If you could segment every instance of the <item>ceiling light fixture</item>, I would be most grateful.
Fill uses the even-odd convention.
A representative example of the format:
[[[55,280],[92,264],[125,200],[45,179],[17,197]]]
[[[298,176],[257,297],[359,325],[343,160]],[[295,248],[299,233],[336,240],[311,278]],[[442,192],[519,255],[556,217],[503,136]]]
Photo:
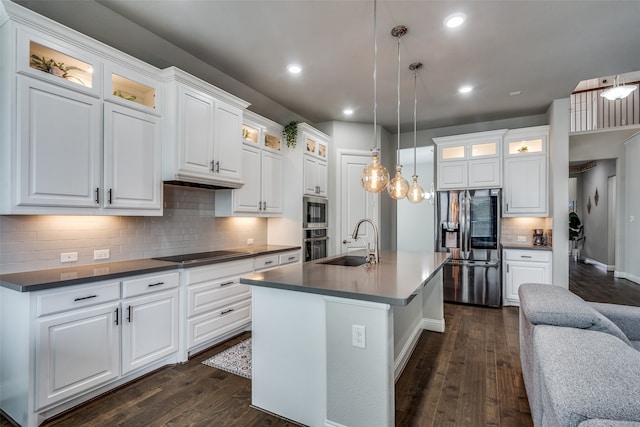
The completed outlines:
[[[377,8],[376,1],[374,0],[374,23],[373,27],[374,49],[374,69],[373,73],[374,89],[374,103],[373,107],[374,119],[373,125],[374,129],[374,145],[372,149],[372,156],[371,163],[364,168],[361,174],[361,183],[366,192],[378,193],[384,190],[388,185],[390,176],[388,171],[379,161],[379,156],[380,150],[377,146],[378,142],[377,133],[377,46],[376,35],[377,25],[376,10]]]
[[[393,28],[391,32],[392,35],[397,38],[398,62],[397,91],[397,117],[398,121],[397,130],[397,148],[396,155],[397,159],[394,178],[389,183],[387,189],[391,198],[398,200],[403,198],[406,196],[409,189],[409,185],[406,179],[402,175],[402,167],[399,156],[400,150],[400,38],[406,34],[408,30],[407,26],[400,25]]]
[[[418,62],[410,65],[409,69],[413,71],[414,75],[414,147],[414,165],[413,182],[406,196],[409,201],[413,203],[420,203],[425,197],[424,189],[418,184],[417,165],[417,93],[417,71],[422,68],[422,64]]]
[[[300,65],[296,64],[290,64],[287,66],[287,70],[292,74],[297,74],[301,73],[302,69],[302,68]]]
[[[467,85],[463,86],[461,86],[458,90],[459,93],[464,94],[469,93],[473,90],[473,86]]]
[[[626,98],[628,96],[637,89],[637,85],[625,85],[623,81],[623,85],[619,85],[619,74],[614,79],[614,85],[604,91],[599,95],[609,100],[614,100]]]
[[[343,114],[348,116],[353,115],[354,111],[353,109],[348,108],[343,110]]]
[[[464,23],[466,19],[466,15],[463,13],[455,13],[446,17],[444,21],[444,25],[449,28],[456,28],[460,26]]]

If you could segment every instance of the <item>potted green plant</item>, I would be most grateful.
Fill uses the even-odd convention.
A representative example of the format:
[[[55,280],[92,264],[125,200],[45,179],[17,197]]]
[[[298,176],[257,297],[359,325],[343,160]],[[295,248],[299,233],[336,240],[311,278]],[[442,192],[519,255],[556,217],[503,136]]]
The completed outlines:
[[[295,121],[292,121],[285,125],[283,131],[283,136],[285,139],[287,147],[291,148],[295,148],[297,141],[297,133],[298,131],[297,126],[299,122]]]
[[[53,59],[47,59],[33,54],[31,57],[30,66],[35,69],[60,77],[67,80],[74,79],[84,85],[84,82],[79,78],[69,73],[69,71],[76,70],[81,70],[80,68],[73,66],[68,66],[61,62],[57,62]]]

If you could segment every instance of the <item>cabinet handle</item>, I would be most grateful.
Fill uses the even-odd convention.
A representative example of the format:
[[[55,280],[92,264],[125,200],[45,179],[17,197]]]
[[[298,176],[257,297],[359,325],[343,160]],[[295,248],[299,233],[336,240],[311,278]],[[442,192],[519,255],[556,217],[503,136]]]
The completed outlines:
[[[82,297],[78,297],[74,299],[75,302],[89,299],[98,297],[96,296],[98,295],[89,295],[91,296]]]
[[[509,273],[509,264],[507,264],[506,267],[507,267],[506,272]]]
[[[521,255],[521,258],[527,258],[529,259],[533,257],[529,255],[528,255]]]
[[[509,203],[506,203],[506,212],[510,211],[509,210]]]
[[[210,171],[213,172],[215,171],[214,165],[214,161],[213,159],[210,163]]]
[[[111,204],[112,204],[112,189],[109,189],[108,192],[108,203]]]
[[[225,310],[221,312],[221,315],[224,315],[229,313],[235,310],[232,308]]]
[[[158,283],[148,284],[148,287],[153,287],[157,286],[162,285],[165,283],[163,282],[156,282]]]
[[[95,200],[96,204],[99,204],[99,188],[96,188],[95,193]]]
[[[116,326],[119,325],[119,308],[116,308],[115,311],[115,324]]]
[[[130,304],[127,308],[127,320],[131,323],[133,319],[132,314],[132,307]]]
[[[273,261],[267,261],[266,260],[265,265],[268,265],[273,264]]]
[[[220,167],[219,163],[221,162],[217,161],[215,162],[216,168],[215,172],[218,173],[220,172]]]
[[[219,285],[222,287],[226,286],[236,283],[233,280],[231,281],[224,282]]]
[[[266,210],[267,206],[267,205],[266,201],[263,201],[263,210]]]
[[[291,256],[289,257],[288,258],[289,261],[295,260],[296,257],[295,256]]]

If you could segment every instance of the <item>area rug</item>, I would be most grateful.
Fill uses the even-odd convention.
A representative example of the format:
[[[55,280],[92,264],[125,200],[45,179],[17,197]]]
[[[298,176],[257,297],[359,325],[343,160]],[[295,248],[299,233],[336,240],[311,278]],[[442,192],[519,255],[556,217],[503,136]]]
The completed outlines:
[[[202,362],[203,364],[243,377],[251,379],[252,357],[251,337],[210,358]]]

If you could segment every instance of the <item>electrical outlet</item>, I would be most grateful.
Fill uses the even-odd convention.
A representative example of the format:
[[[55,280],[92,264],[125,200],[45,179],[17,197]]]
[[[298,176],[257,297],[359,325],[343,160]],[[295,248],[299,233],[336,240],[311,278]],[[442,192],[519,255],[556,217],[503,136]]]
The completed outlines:
[[[352,325],[352,346],[360,348],[366,348],[366,337],[365,326],[357,325]]]
[[[526,242],[526,237],[524,236],[517,236],[517,242]]]
[[[94,260],[98,260],[109,259],[110,257],[110,250],[108,249],[105,249],[101,250],[94,250]]]
[[[73,262],[78,260],[78,253],[76,252],[70,252],[68,253],[61,253],[60,258],[60,262],[63,263]]]
[[[253,245],[254,243],[254,239],[252,238],[248,238],[247,241],[247,245]]]

